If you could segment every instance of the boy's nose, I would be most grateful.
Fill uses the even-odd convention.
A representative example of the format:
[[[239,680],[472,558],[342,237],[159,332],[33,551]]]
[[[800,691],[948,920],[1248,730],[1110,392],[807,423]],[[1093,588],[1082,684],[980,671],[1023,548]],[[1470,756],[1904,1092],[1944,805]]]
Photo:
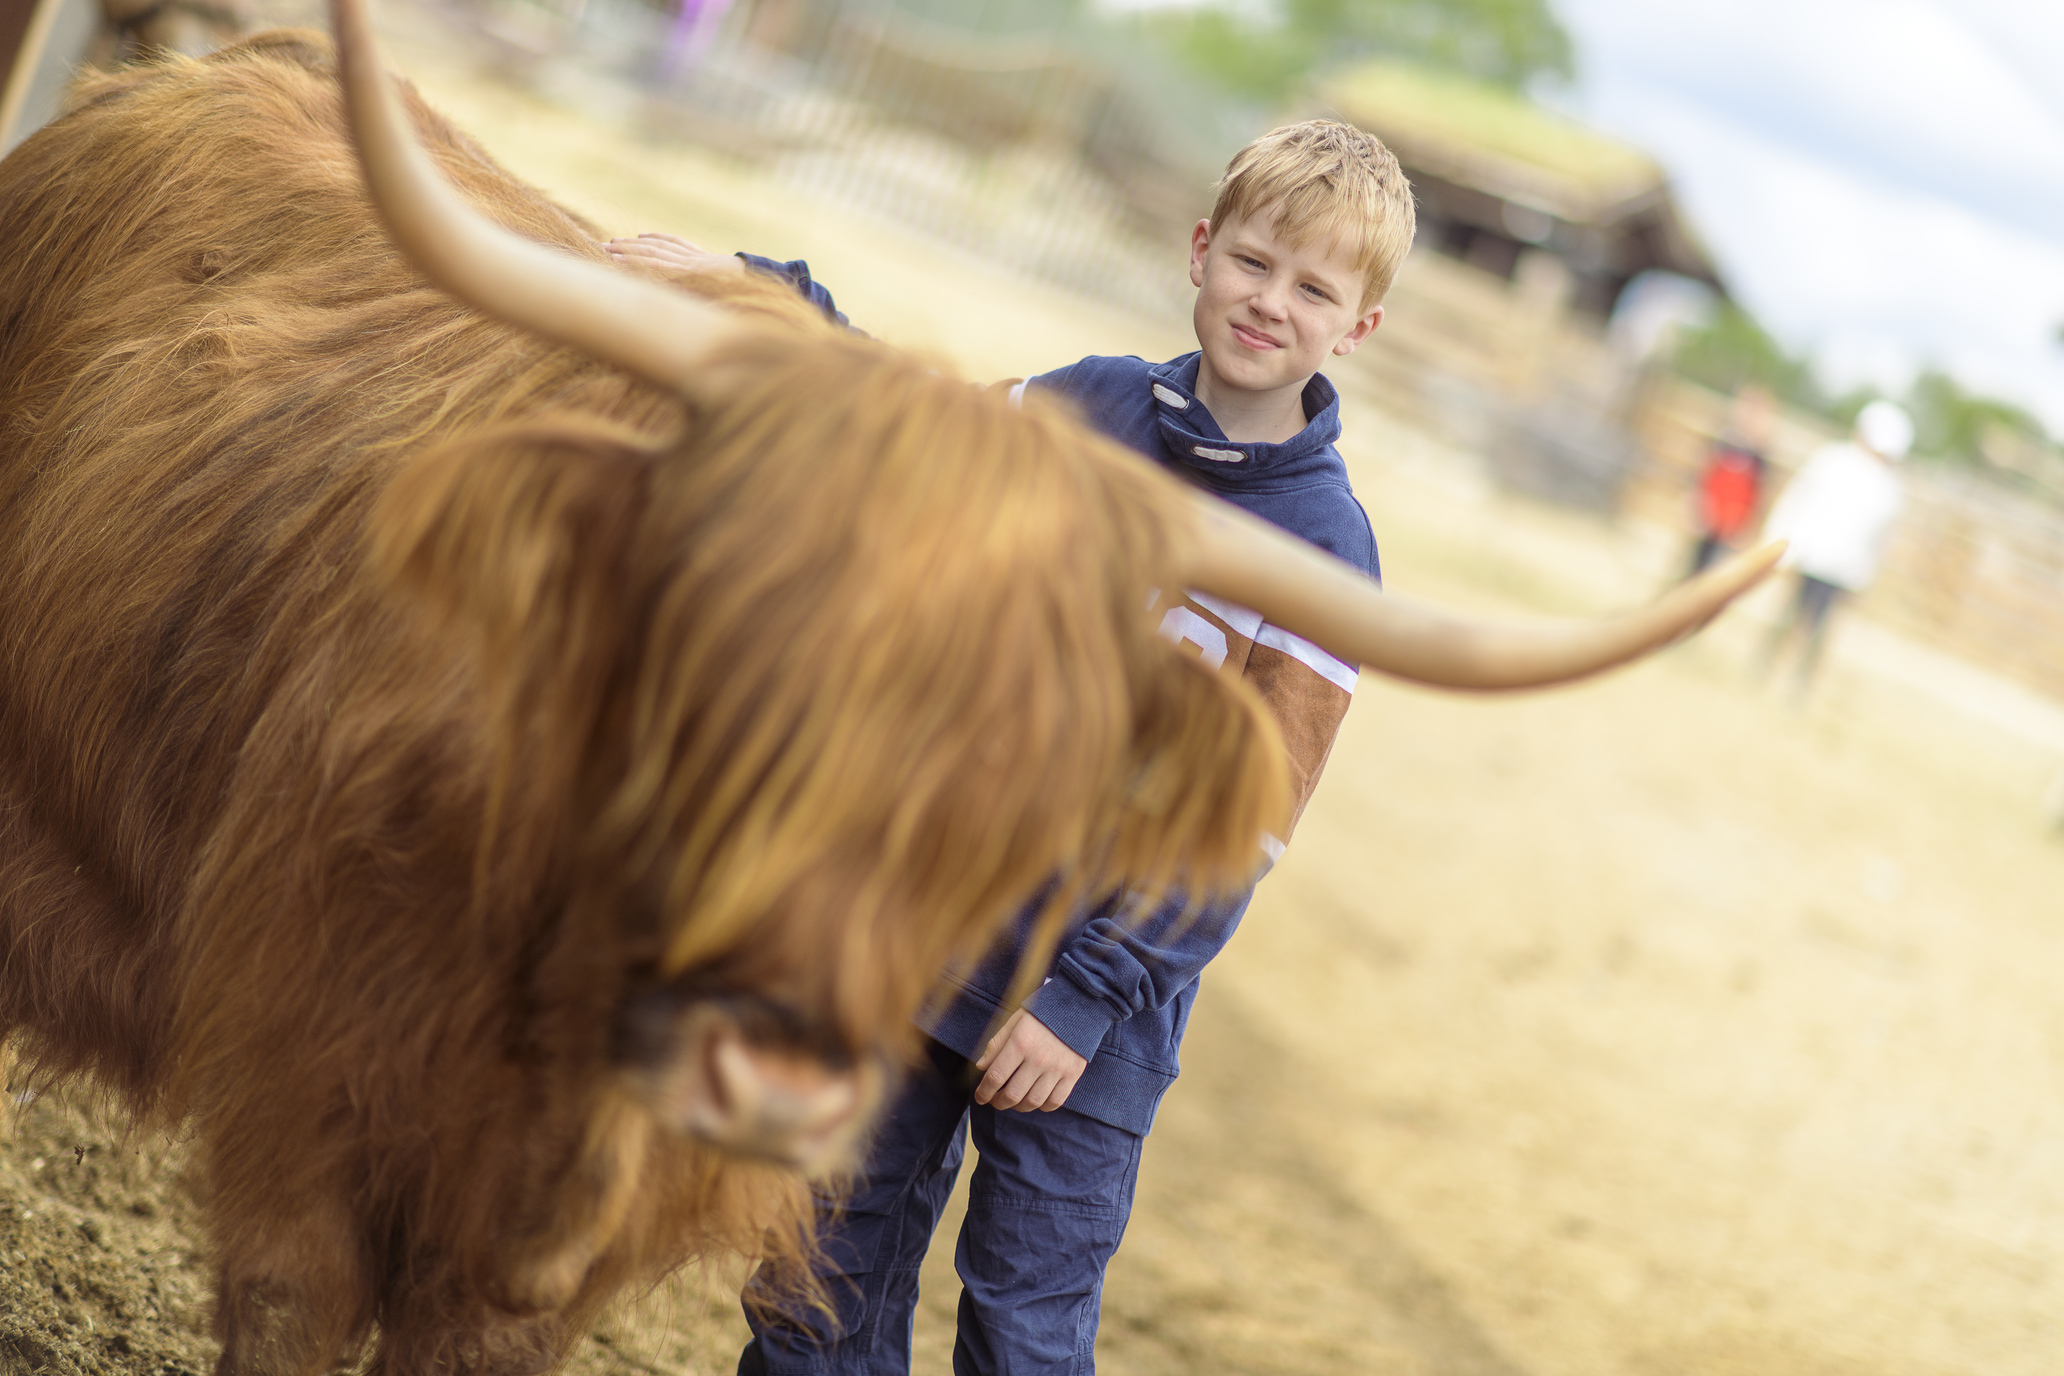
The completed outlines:
[[[1267,284],[1258,288],[1250,303],[1253,309],[1264,318],[1274,321],[1284,320],[1287,314],[1287,293],[1274,284]]]

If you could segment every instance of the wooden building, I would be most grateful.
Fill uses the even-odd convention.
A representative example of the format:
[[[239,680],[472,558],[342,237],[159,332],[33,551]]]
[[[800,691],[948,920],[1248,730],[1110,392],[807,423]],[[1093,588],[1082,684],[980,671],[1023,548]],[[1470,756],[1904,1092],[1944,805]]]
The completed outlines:
[[[1664,269],[1724,290],[1719,274],[1682,217],[1661,168],[1646,154],[1570,121],[1504,88],[1396,62],[1380,61],[1343,70],[1322,82],[1317,93],[1324,108],[1382,138],[1403,164],[1419,200],[1419,244],[1510,280],[1528,248],[1544,249],[1564,262],[1573,280],[1572,309],[1600,320],[1610,315],[1627,283],[1645,270]]]

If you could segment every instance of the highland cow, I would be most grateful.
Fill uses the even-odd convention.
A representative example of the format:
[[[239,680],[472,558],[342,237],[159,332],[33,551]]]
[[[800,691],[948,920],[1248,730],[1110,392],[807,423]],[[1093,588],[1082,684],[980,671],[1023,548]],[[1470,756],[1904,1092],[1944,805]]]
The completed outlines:
[[[414,147],[364,150],[403,257],[366,194],[326,40],[289,31],[212,56],[83,78],[66,114],[0,165],[0,1027],[44,1078],[90,1075],[145,1122],[191,1129],[218,1280],[221,1371],[317,1372],[353,1358],[377,1327],[378,1370],[547,1370],[612,1295],[701,1253],[796,1256],[808,1248],[809,1172],[839,1160],[942,966],[973,958],[1005,916],[1055,874],[1054,905],[1113,887],[1238,886],[1286,804],[1279,741],[1256,702],[1152,634],[1151,589],[1205,586],[1398,673],[1482,687],[1570,676],[1625,658],[1705,617],[1752,575],[1738,570],[1633,619],[1523,643],[1389,606],[1343,573],[1203,504],[1057,414],[1030,413],[819,322],[775,288],[641,281],[606,265],[590,228],[518,182],[413,98],[408,118],[477,215],[452,251],[424,239]],[[510,253],[526,272],[575,274],[526,306],[480,284]],[[360,127],[397,116],[376,67],[346,44]]]

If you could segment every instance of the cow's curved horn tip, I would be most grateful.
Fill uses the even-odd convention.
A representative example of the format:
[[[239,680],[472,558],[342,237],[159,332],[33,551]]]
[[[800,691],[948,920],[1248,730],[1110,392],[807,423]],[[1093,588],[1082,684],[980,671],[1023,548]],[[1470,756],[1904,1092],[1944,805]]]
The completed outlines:
[[[1779,539],[1770,541],[1747,554],[1746,558],[1763,570],[1774,568],[1789,550],[1789,540]]]
[[[1776,540],[1733,556],[1701,574],[1686,587],[1690,589],[1720,590],[1724,597],[1714,608],[1715,612],[1767,578],[1783,558],[1789,548],[1788,541]],[[1694,590],[1688,594],[1694,597],[1701,595]]]

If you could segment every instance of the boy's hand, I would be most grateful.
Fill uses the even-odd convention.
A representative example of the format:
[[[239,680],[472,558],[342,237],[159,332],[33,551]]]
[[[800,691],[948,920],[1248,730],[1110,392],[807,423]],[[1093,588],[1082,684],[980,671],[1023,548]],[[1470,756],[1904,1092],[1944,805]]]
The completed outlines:
[[[711,253],[690,242],[673,235],[658,233],[645,233],[636,237],[607,241],[603,246],[613,257],[628,263],[664,269],[686,269],[710,272],[744,272],[746,264],[737,256]]]
[[[975,1067],[987,1071],[974,1092],[975,1102],[1004,1110],[1051,1111],[1063,1106],[1089,1062],[1063,1042],[1041,1022],[1021,1008],[1014,1012],[986,1047]]]

